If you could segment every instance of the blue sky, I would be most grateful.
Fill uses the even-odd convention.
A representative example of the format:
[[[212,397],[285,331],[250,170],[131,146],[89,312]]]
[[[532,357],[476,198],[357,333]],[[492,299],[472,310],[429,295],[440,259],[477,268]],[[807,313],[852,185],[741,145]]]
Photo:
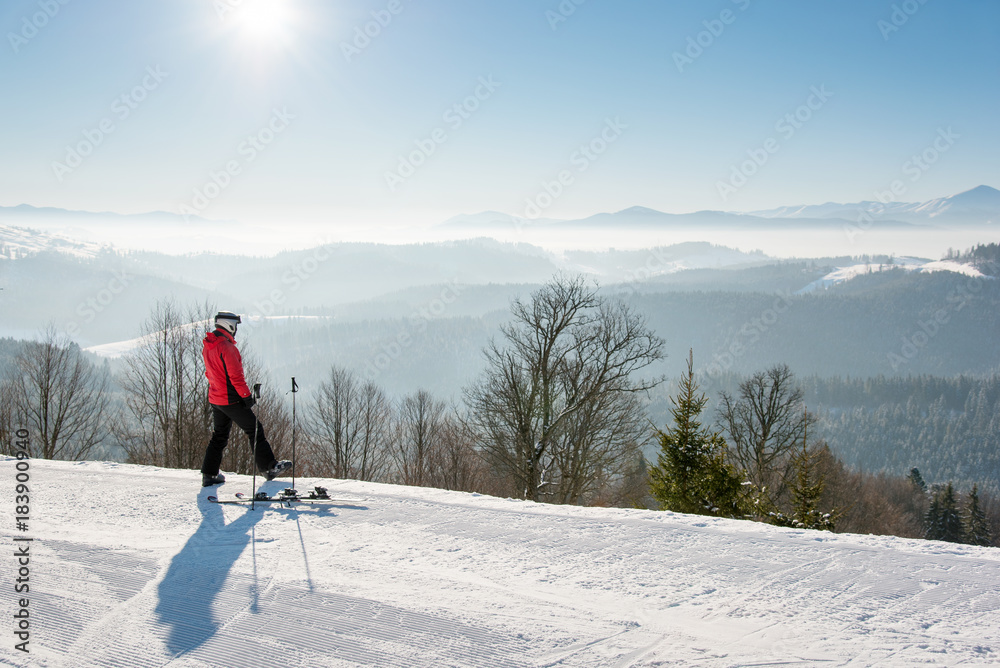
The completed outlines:
[[[168,3],[62,0],[8,0],[0,11],[0,88],[6,97],[0,108],[0,206],[27,204],[124,213],[158,210],[194,212],[209,218],[280,222],[309,219],[337,224],[440,221],[458,213],[496,210],[522,215],[536,201],[545,216],[569,218],[640,205],[672,212],[714,209],[746,211],[783,205],[871,199],[896,179],[905,182],[904,201],[922,201],[986,184],[1000,187],[1000,130],[1000,3],[990,0],[765,2],[758,0],[691,2],[604,0],[358,0],[175,0]],[[934,162],[914,171],[911,157],[927,152]]]

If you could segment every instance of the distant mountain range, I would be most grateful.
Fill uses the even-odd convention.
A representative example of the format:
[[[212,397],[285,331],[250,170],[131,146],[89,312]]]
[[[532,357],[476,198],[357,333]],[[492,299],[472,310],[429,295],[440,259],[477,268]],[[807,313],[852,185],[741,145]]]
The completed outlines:
[[[875,201],[868,201],[851,204],[828,203],[820,205],[806,205],[751,212],[753,216],[771,219],[793,219],[808,218],[817,219],[857,217],[859,211],[879,211],[881,217],[917,224],[951,223],[988,224],[1000,221],[1000,190],[982,185],[965,192],[920,203],[890,202],[886,204]]]
[[[543,228],[552,230],[629,229],[641,230],[686,228],[747,230],[758,229],[817,229],[839,227],[869,216],[881,226],[945,228],[975,226],[988,226],[1000,221],[1000,191],[985,184],[964,192],[920,203],[863,201],[855,203],[787,206],[774,209],[743,213],[708,210],[681,214],[668,213],[645,207],[637,206],[613,213],[601,213],[580,219],[564,220],[541,218],[530,220],[492,211],[454,217],[442,223],[441,227],[456,230],[473,230],[481,232],[518,226],[528,228]]]
[[[27,225],[59,220],[65,222],[75,220],[81,223],[93,222],[126,224],[138,222],[157,223],[171,223],[189,225],[210,222],[233,222],[231,221],[212,221],[196,216],[183,216],[173,212],[158,211],[130,214],[124,214],[113,212],[97,212],[81,210],[72,210],[54,207],[36,207],[25,203],[16,206],[6,207],[0,206],[0,224]]]
[[[708,210],[682,214],[668,213],[645,207],[635,206],[613,213],[600,213],[584,218],[571,220],[548,218],[527,219],[496,211],[489,211],[452,217],[437,226],[439,230],[481,234],[514,228],[562,230],[607,230],[622,229],[647,230],[685,228],[750,230],[757,229],[811,229],[834,228],[868,214],[881,226],[945,228],[971,226],[989,226],[1000,222],[1000,191],[984,184],[965,192],[920,203],[867,201],[843,204],[830,202],[825,204],[786,206],[773,209],[748,212],[729,212]],[[17,206],[0,207],[0,224],[58,231],[124,231],[138,226],[147,231],[205,230],[207,223],[219,234],[225,234],[227,229],[246,228],[237,221],[218,221],[161,211],[134,214],[82,211],[22,204]]]

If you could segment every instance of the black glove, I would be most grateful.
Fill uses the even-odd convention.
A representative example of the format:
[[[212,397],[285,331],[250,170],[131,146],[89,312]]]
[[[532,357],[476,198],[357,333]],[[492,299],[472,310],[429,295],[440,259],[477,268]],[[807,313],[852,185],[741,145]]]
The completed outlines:
[[[243,398],[242,399],[243,405],[248,409],[252,408],[255,405],[256,401],[252,394],[248,396]]]

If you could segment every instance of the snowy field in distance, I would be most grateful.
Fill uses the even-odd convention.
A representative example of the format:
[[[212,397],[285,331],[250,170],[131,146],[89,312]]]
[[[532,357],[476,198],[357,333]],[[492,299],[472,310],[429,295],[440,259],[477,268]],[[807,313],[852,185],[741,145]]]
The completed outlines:
[[[899,269],[921,273],[929,273],[945,271],[964,275],[973,278],[979,278],[993,280],[993,276],[986,276],[972,265],[948,260],[930,261],[907,257],[894,258],[893,264],[880,264],[864,263],[841,267],[804,287],[795,293],[802,294],[819,291],[867,274]]]
[[[15,608],[13,549],[7,550],[3,602],[8,622],[0,663],[14,666],[257,667],[373,666],[595,667],[801,665],[847,666],[996,665],[1000,660],[1000,550],[934,542],[780,529],[759,524],[646,511],[553,506],[461,493],[348,481],[297,481],[300,491],[317,482],[354,501],[327,508],[259,509],[209,504],[196,472],[95,462],[75,463],[31,461],[31,519],[28,533],[15,532],[13,492],[3,507],[3,532],[9,548],[15,535],[32,537],[30,570],[31,654],[16,651],[10,615]],[[232,475],[222,492],[250,491],[250,477]],[[12,484],[15,462],[6,458],[2,467]],[[264,486],[273,493],[289,484],[279,479]]]

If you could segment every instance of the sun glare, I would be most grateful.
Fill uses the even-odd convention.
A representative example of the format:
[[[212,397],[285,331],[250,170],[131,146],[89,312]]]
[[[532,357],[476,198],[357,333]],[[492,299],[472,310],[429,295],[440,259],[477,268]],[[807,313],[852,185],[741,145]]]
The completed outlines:
[[[292,11],[287,0],[245,0],[238,6],[236,19],[240,22],[240,30],[244,36],[257,42],[271,42],[280,43],[289,39],[292,27]]]

